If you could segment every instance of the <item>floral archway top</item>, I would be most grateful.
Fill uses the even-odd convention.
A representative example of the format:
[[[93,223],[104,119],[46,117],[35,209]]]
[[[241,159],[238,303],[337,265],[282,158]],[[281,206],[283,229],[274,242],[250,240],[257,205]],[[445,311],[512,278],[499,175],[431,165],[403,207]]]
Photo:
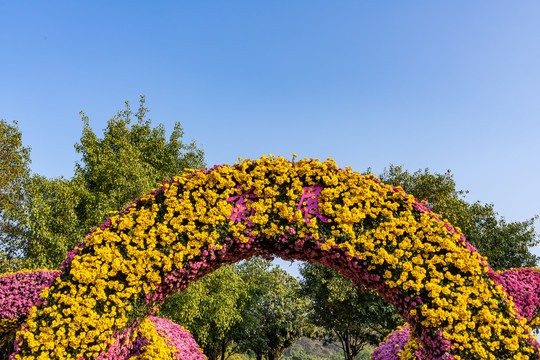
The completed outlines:
[[[321,162],[310,158],[292,162],[280,157],[264,156],[260,159],[186,173],[168,181],[121,212],[112,216],[69,254],[52,286],[41,293],[42,305],[31,309],[28,319],[17,334],[17,360],[59,359],[104,359],[115,355],[128,340],[132,330],[159,307],[164,298],[222,265],[255,255],[272,256],[316,262],[335,268],[358,284],[374,290],[391,303],[409,324],[411,339],[407,355],[422,359],[540,359],[539,348],[525,317],[519,314],[513,301],[498,282],[497,275],[482,256],[467,242],[462,234],[400,188],[381,183],[372,175],[364,176],[348,168],[340,170],[332,160]]]

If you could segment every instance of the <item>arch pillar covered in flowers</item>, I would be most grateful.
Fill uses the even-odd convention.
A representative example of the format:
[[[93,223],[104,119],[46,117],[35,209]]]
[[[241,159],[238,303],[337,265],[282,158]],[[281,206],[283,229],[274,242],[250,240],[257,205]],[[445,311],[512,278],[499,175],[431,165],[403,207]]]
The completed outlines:
[[[122,351],[132,331],[162,303],[163,299],[225,263],[235,262],[255,255],[272,256],[320,263],[338,270],[357,284],[374,290],[393,305],[409,324],[411,338],[401,357],[405,359],[540,359],[539,349],[525,318],[515,312],[516,307],[501,286],[497,286],[497,274],[459,232],[401,189],[380,183],[375,177],[362,175],[349,169],[339,169],[333,161],[304,160],[293,162],[271,156],[255,160],[245,160],[232,166],[218,166],[173,178],[107,221],[69,254],[61,269],[62,273],[50,288],[41,293],[43,305],[30,311],[27,322],[17,334],[17,359],[87,359],[126,358]]]
[[[506,293],[512,297],[518,316],[526,319],[529,326],[535,329],[540,328],[540,269],[536,268],[518,268],[499,272],[494,276],[496,284],[501,285]],[[402,360],[407,357],[407,349],[415,344],[415,339],[411,337],[409,325],[405,325],[397,329],[388,336],[371,355],[372,360]]]
[[[43,301],[39,297],[40,292],[47,287],[60,275],[60,271],[39,270],[33,271],[24,270],[17,272],[0,275],[0,358],[5,359],[13,350],[13,336],[17,330],[27,319],[30,309],[43,305]],[[206,358],[191,334],[181,326],[167,319],[151,316],[142,321],[137,331],[132,333],[129,344],[114,342],[113,347],[123,346],[116,353],[124,354],[120,359],[177,360],[205,360]],[[111,360],[116,357],[106,357]]]

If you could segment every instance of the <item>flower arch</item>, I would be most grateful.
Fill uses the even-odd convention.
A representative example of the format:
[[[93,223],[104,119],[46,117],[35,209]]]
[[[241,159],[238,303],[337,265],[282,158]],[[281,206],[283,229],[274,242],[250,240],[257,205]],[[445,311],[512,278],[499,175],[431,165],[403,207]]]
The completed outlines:
[[[62,274],[40,296],[44,305],[32,308],[27,321],[17,334],[17,359],[91,359],[122,358],[121,350],[139,324],[156,311],[165,298],[225,263],[231,263],[256,255],[317,262],[338,270],[357,284],[374,290],[391,303],[408,322],[411,336],[402,358],[439,359],[540,359],[539,347],[525,318],[517,313],[514,303],[497,282],[497,274],[459,232],[401,189],[380,183],[373,175],[364,176],[348,168],[340,170],[332,160],[321,162],[311,159],[294,162],[281,158],[263,156],[256,160],[244,160],[232,166],[218,166],[173,178],[106,221],[71,252],[61,268]]]

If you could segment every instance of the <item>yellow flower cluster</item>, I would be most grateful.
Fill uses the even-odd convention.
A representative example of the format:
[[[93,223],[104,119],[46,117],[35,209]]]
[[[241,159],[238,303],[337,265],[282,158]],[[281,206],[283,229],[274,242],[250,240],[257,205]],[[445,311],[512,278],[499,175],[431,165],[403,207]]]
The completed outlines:
[[[207,358],[197,344],[189,332],[180,326],[165,318],[146,317],[140,325],[138,331],[133,333],[131,337],[131,342],[128,357],[133,360],[175,360],[179,359],[196,360],[207,360]],[[123,359],[126,355],[119,355]]]
[[[147,317],[140,325],[138,332],[141,336],[149,341],[149,344],[141,348],[141,355],[132,358],[132,360],[169,360],[176,359],[173,351],[166,342],[166,339],[158,333],[153,322]]]
[[[15,357],[19,360],[30,360],[94,358],[105,348],[105,341],[118,330],[145,316],[152,305],[146,303],[146,295],[155,292],[170,273],[188,266],[188,262],[199,260],[204,249],[221,250],[228,236],[247,243],[251,237],[262,237],[270,242],[279,240],[286,231],[296,234],[287,241],[319,241],[321,252],[338,247],[348,256],[368,266],[362,271],[379,276],[386,288],[399,290],[400,298],[388,300],[396,303],[410,297],[404,316],[426,328],[439,329],[452,344],[451,352],[458,359],[495,359],[499,356],[538,359],[528,341],[530,332],[524,321],[516,319],[511,301],[505,301],[505,292],[487,277],[479,255],[467,249],[460,236],[432,214],[415,209],[416,199],[397,188],[379,183],[375,176],[364,176],[350,169],[340,170],[331,159],[323,162],[306,159],[293,163],[281,158],[263,156],[257,160],[245,160],[232,166],[225,166],[175,177],[135,203],[129,211],[111,217],[109,226],[103,230],[99,229],[88,238],[86,246],[74,259],[66,271],[42,297],[48,301],[48,305],[31,313],[25,330],[19,332],[22,351]]]
[[[398,354],[401,358],[401,360],[416,360],[418,359],[415,353],[419,346],[418,341],[415,337],[411,337],[409,341],[404,347],[404,349],[398,352]]]

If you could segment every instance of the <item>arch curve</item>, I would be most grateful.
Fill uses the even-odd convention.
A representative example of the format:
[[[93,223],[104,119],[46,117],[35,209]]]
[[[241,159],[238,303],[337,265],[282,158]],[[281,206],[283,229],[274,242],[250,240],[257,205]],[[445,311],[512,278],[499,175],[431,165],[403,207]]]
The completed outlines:
[[[232,166],[218,166],[173,178],[111,218],[70,253],[52,287],[40,293],[45,305],[31,310],[27,322],[17,334],[18,359],[101,359],[112,356],[133,330],[159,307],[163,299],[225,263],[233,262],[255,255],[274,256],[320,263],[338,270],[357,284],[374,290],[393,305],[408,322],[415,343],[413,355],[422,359],[540,359],[539,347],[526,320],[516,312],[513,302],[496,282],[497,274],[459,232],[401,189],[380,183],[374,176],[364,176],[349,169],[339,169],[334,162],[305,159],[294,163],[282,158],[264,157],[256,160],[245,160]]]

